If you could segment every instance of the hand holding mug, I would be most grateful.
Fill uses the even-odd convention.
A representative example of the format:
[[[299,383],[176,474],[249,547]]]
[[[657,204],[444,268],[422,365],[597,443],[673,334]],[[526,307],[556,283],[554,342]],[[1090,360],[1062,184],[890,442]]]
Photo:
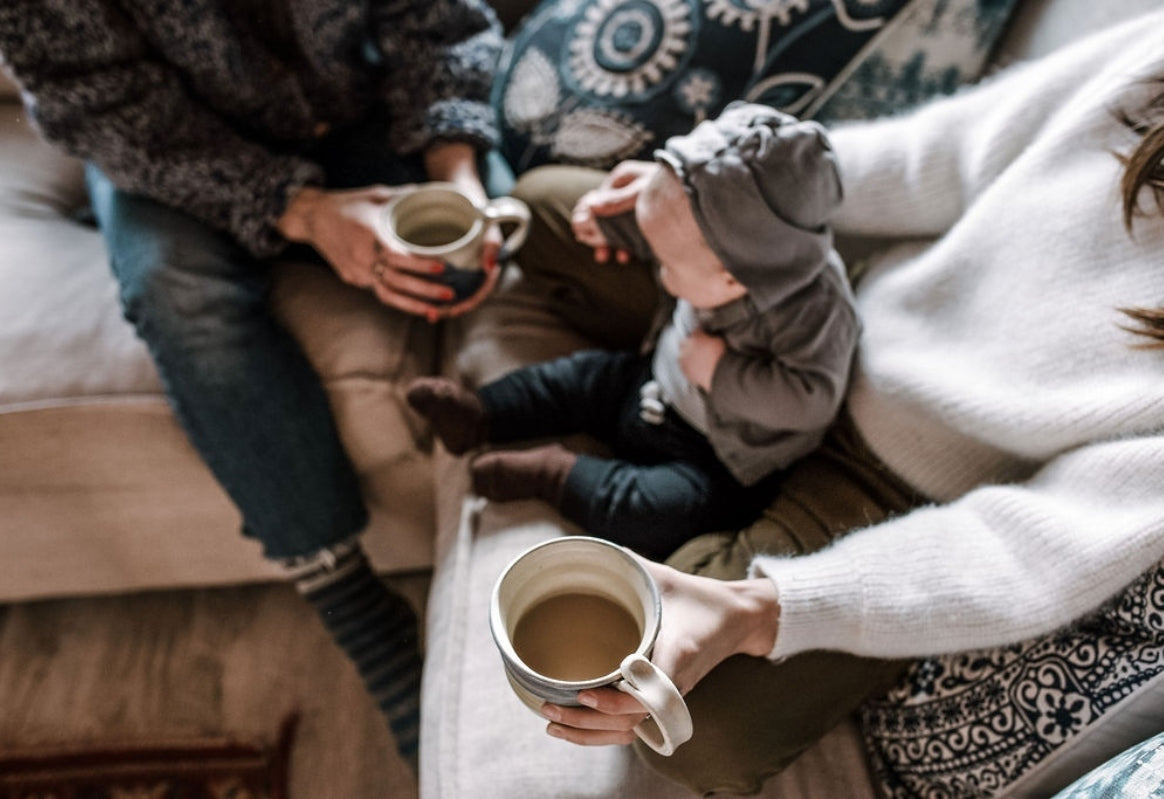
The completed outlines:
[[[409,313],[431,317],[440,311],[436,303],[448,301],[452,294],[447,288],[421,277],[443,271],[443,264],[394,248],[380,236],[378,223],[384,207],[397,195],[398,189],[389,186],[377,185],[353,190],[326,190],[307,186],[296,193],[277,223],[279,230],[288,240],[309,244],[328,262],[345,283],[373,291],[381,302]]]
[[[498,264],[508,260],[523,243],[528,233],[530,218],[529,208],[517,198],[503,197],[477,202],[453,183],[436,181],[399,187],[383,210],[382,225],[384,238],[391,250],[438,265],[425,276],[452,292],[443,296],[446,301],[463,303],[478,293]],[[499,225],[511,223],[514,229],[497,246],[495,237]]]
[[[512,689],[530,709],[543,714],[548,708],[577,709],[583,696],[596,689],[625,694],[638,708],[624,733],[626,743],[635,735],[660,754],[669,755],[692,735],[691,717],[681,695],[666,674],[649,659],[662,622],[659,589],[641,562],[627,550],[604,540],[582,536],[567,536],[532,547],[510,563],[494,586],[490,609],[490,627]]]
[[[660,590],[664,622],[654,645],[651,657],[656,666],[670,677],[677,689],[685,695],[722,661],[736,654],[764,657],[772,651],[778,630],[779,608],[774,584],[767,578],[727,581],[689,574],[635,556],[651,576]],[[647,711],[634,697],[605,686],[579,692],[577,706],[546,705],[541,712],[552,722],[547,731],[553,736],[581,745],[629,744],[635,737],[633,730]]]

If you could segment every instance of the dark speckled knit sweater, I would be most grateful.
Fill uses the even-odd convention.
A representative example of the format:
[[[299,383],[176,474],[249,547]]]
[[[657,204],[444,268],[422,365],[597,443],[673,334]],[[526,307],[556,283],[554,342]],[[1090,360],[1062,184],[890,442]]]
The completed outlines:
[[[401,154],[418,151],[435,139],[455,139],[487,147],[497,140],[496,120],[488,102],[489,86],[502,41],[495,17],[482,0],[5,0],[0,5],[0,56],[21,83],[32,119],[46,138],[72,154],[95,162],[121,187],[183,209],[235,237],[259,257],[276,254],[285,244],[274,227],[292,189],[321,182],[320,168],[302,155],[322,131],[354,122],[381,103],[392,117],[391,145]],[[370,65],[369,52],[378,54],[379,66]]]

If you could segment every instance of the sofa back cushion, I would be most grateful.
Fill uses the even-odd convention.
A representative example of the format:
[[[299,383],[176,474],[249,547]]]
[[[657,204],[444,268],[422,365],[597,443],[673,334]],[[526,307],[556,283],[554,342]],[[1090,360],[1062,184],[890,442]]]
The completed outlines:
[[[738,98],[768,104],[794,114],[826,120],[876,116],[950,90],[977,77],[1016,0],[877,0],[782,0],[762,3],[737,0],[542,0],[517,28],[495,84],[493,100],[501,118],[504,153],[518,173],[543,163],[572,163],[608,168],[624,158],[646,157],[669,136],[687,132],[699,121],[716,116],[728,102]]]

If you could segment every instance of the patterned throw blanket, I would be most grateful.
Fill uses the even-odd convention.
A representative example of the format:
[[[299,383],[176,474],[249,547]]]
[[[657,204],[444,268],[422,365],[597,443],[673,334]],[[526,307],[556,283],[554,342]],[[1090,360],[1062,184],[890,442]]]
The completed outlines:
[[[1100,721],[1136,690],[1164,678],[1164,564],[1159,564],[1098,611],[1054,634],[1001,648],[926,659],[915,664],[901,684],[883,699],[866,704],[861,720],[874,766],[888,797],[986,797],[1031,771],[1057,749]]]

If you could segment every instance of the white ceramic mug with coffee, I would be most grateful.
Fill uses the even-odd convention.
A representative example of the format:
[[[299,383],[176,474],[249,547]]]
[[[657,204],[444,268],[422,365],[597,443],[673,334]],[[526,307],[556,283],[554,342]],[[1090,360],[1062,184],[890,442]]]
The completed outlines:
[[[634,731],[653,750],[667,756],[692,735],[692,722],[686,704],[669,677],[648,660],[661,624],[661,598],[658,586],[642,564],[623,548],[602,539],[569,535],[528,548],[508,565],[493,587],[489,623],[512,689],[536,713],[544,702],[565,706],[578,706],[578,691],[610,685],[636,697],[650,715]]]
[[[524,243],[529,231],[530,211],[524,202],[512,197],[498,197],[479,205],[452,183],[434,181],[400,187],[384,209],[383,226],[385,235],[400,250],[422,257],[443,262],[446,271],[435,278],[454,289],[456,301],[471,296],[485,280],[482,257],[486,233],[492,224],[512,223],[514,227],[503,242],[498,261],[503,263]]]

